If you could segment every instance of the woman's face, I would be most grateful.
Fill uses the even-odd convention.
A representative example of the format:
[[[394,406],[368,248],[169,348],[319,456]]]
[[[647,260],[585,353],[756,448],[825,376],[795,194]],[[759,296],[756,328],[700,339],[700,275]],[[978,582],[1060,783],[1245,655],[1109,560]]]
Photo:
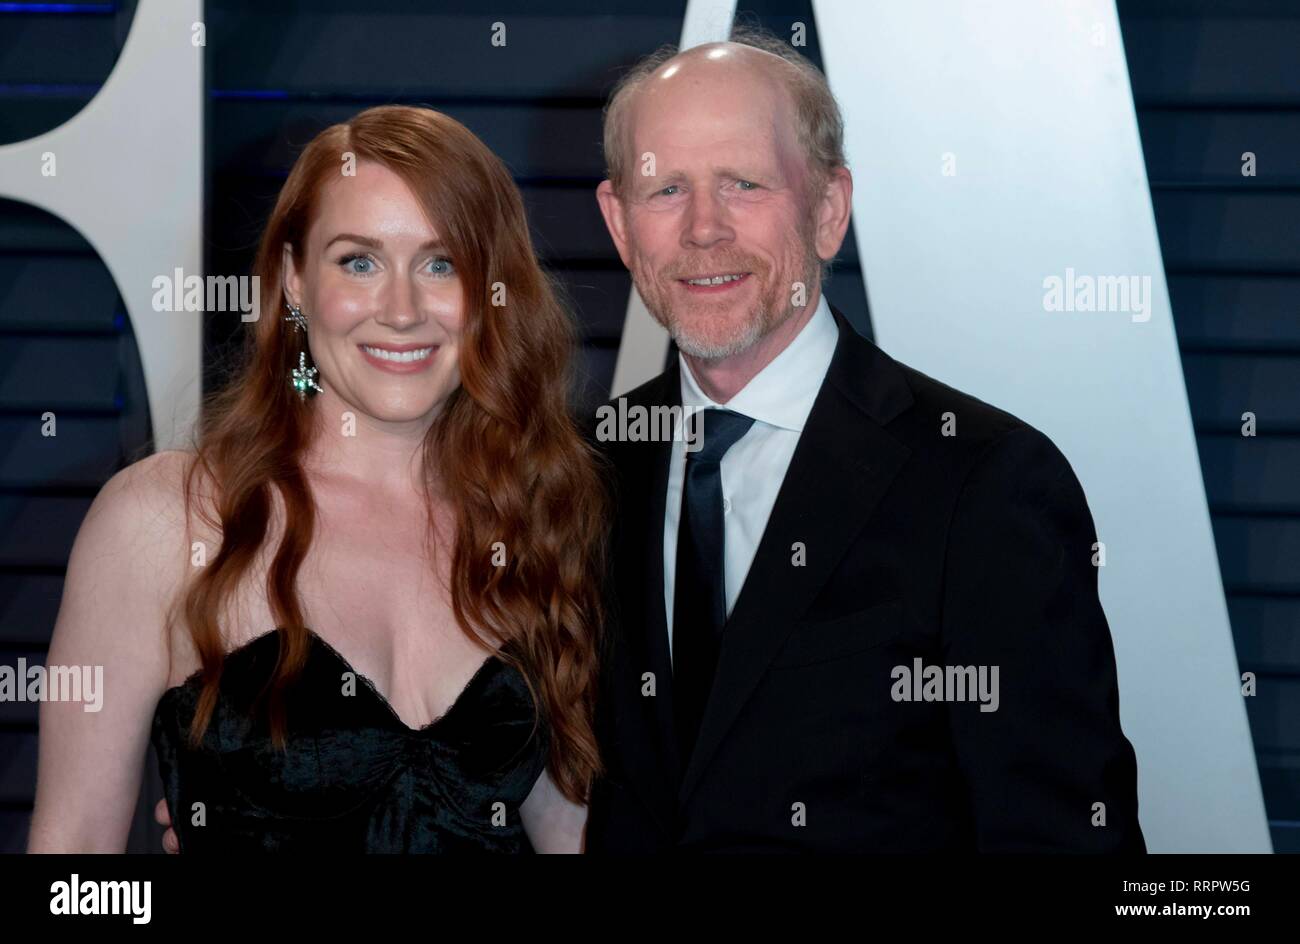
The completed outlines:
[[[323,188],[316,217],[307,235],[301,269],[295,265],[289,246],[285,247],[285,286],[290,303],[296,302],[309,322],[307,342],[321,388],[363,414],[384,423],[430,422],[460,383],[458,360],[464,302],[461,283],[454,265],[414,195],[399,176],[380,163],[359,162],[354,176],[340,176]]]

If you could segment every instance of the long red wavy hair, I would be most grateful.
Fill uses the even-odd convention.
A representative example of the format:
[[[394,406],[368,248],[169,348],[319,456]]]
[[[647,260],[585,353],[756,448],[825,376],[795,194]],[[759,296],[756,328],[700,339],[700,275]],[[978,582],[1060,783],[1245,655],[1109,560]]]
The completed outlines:
[[[600,764],[592,724],[598,660],[607,501],[594,453],[579,433],[566,403],[573,329],[553,285],[536,261],[519,192],[503,163],[460,122],[426,108],[384,105],[321,131],[304,149],[287,178],[265,229],[254,263],[263,314],[248,332],[241,366],[224,389],[209,400],[185,485],[186,505],[220,530],[221,549],[184,590],[178,609],[200,657],[203,686],[190,736],[197,744],[214,715],[225,648],[220,618],[266,543],[276,493],[283,503],[284,529],[267,570],[266,593],[280,632],[280,659],[264,695],[275,743],[285,743],[285,694],[304,666],[311,642],[295,580],[314,536],[314,502],[300,459],[312,439],[313,403],[299,398],[286,381],[307,341],[283,323],[282,248],[287,242],[299,263],[323,185],[339,175],[346,154],[380,163],[404,178],[449,249],[465,291],[459,387],[448,399],[423,441],[429,491],[456,509],[449,589],[456,622],[471,639],[495,647],[522,672],[552,733],[548,769],[562,793],[581,803]],[[495,541],[508,550],[504,567],[492,561]],[[489,304],[497,283],[506,289],[506,305]]]

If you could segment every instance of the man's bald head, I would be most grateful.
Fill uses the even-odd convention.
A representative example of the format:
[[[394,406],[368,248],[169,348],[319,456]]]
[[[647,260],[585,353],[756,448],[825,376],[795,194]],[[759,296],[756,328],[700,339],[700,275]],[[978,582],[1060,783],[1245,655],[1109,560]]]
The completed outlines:
[[[636,164],[633,130],[639,103],[645,98],[678,91],[685,85],[697,86],[705,96],[713,83],[755,82],[751,87],[771,93],[786,117],[816,189],[835,168],[845,166],[842,117],[824,76],[814,65],[781,40],[766,34],[736,31],[731,41],[705,44],[681,52],[666,46],[634,66],[615,88],[605,113],[604,144],[608,177],[617,192],[623,193]]]

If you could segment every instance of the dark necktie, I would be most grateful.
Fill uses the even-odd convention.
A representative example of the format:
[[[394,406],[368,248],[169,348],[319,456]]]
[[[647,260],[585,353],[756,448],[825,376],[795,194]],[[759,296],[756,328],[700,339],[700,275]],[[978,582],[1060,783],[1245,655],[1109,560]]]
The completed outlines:
[[[726,621],[723,502],[719,463],[727,451],[746,433],[755,420],[728,409],[704,409],[702,444],[696,452],[687,451],[674,580],[673,641],[673,704],[681,761],[684,767],[691,756],[715,673],[722,631]],[[699,417],[688,420],[698,431]]]

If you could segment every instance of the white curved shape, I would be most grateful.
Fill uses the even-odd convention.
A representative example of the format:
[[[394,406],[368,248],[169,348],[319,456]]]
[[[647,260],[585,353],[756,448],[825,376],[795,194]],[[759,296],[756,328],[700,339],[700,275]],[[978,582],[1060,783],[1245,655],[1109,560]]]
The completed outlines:
[[[183,445],[196,418],[201,394],[202,312],[154,312],[152,280],[180,268],[188,275],[201,275],[203,48],[192,45],[192,25],[202,20],[202,0],[139,0],[127,40],[113,69],[98,94],[69,122],[34,138],[0,147],[0,195],[44,208],[80,231],[111,272],[131,319],[143,367],[156,449]],[[56,176],[42,177],[42,156],[46,151],[56,154]]]
[[[611,396],[620,396],[661,373],[665,366],[670,339],[667,332],[650,314],[634,284],[631,290],[611,387]],[[688,0],[679,48],[684,50],[694,46],[728,39],[736,8],[736,0]]]
[[[1122,724],[1137,753],[1141,824],[1152,852],[1269,852],[1271,843],[1207,506],[1116,10],[1112,0],[1043,3],[1039,0],[934,0],[921,4],[814,0],[819,37],[831,84],[845,114],[847,154],[854,172],[854,220],[875,337],[885,350],[922,371],[1012,412],[1046,432],[1066,454],[1084,486],[1107,557],[1098,579],[1117,652]],[[1144,310],[1054,311],[1045,307],[1045,280],[1070,277],[1071,271],[1091,277],[1149,277]],[[954,174],[944,174],[945,154],[952,154]]]

